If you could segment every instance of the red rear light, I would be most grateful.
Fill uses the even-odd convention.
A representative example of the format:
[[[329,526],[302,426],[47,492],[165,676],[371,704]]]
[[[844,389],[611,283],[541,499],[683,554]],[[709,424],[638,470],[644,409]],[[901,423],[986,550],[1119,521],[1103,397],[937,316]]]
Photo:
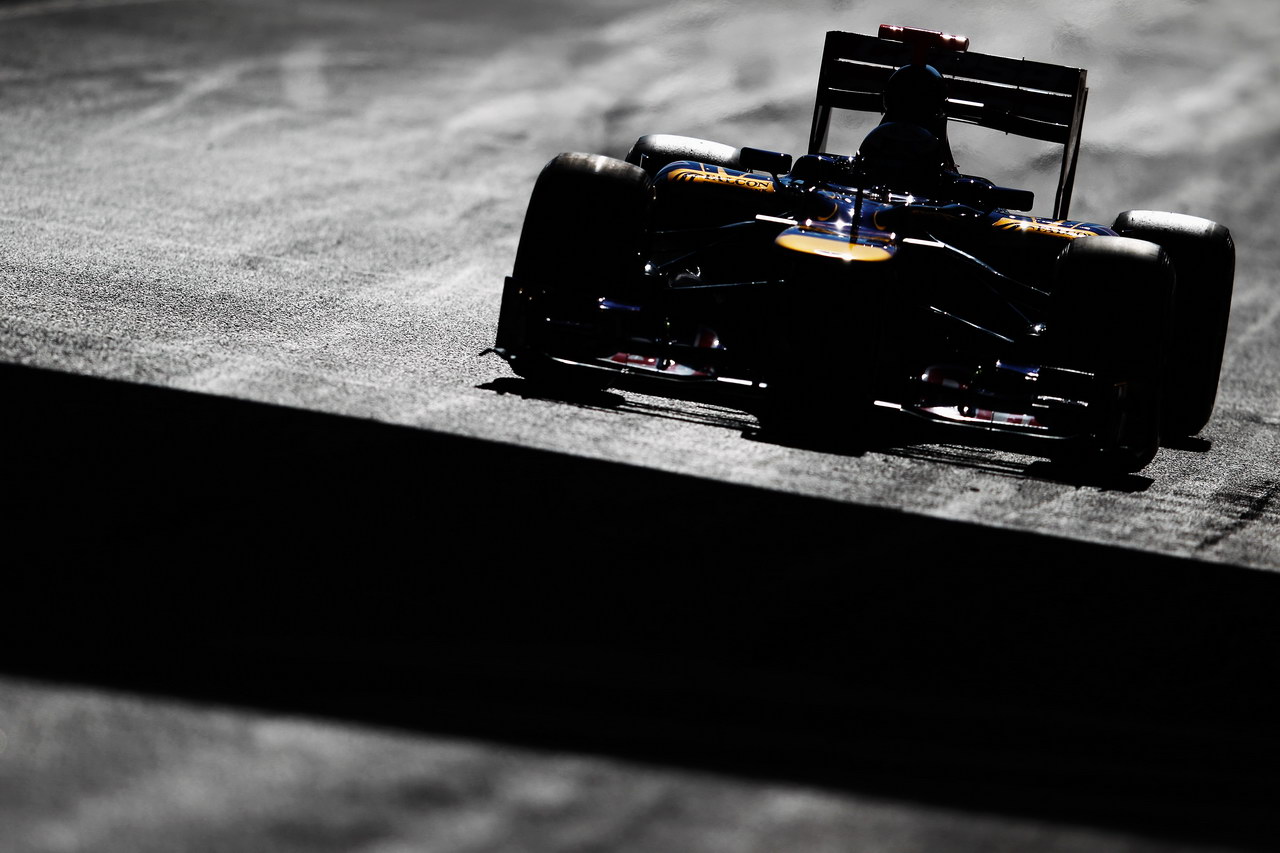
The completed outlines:
[[[893,25],[881,24],[877,36],[882,39],[901,42],[913,47],[913,64],[924,64],[927,52],[930,48],[960,52],[966,51],[969,45],[969,40],[966,36],[947,34],[939,31]]]

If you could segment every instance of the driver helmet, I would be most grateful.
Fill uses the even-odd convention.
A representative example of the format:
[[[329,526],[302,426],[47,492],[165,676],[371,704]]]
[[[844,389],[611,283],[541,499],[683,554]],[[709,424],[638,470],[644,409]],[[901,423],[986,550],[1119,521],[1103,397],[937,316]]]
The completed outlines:
[[[886,83],[883,95],[884,120],[888,122],[901,121],[915,122],[936,131],[937,122],[943,118],[947,92],[945,80],[939,71],[931,65],[912,65],[901,66],[892,74]]]

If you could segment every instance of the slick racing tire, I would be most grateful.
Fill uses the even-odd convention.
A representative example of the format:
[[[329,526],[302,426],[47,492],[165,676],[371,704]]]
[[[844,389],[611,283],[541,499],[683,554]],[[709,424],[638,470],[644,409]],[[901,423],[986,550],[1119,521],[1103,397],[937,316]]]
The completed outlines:
[[[562,153],[547,163],[537,179],[527,208],[511,279],[505,285],[499,313],[496,347],[506,354],[513,370],[522,377],[546,383],[606,387],[611,373],[567,366],[553,360],[549,352],[560,348],[548,329],[536,320],[546,316],[545,305],[568,306],[568,311],[584,312],[592,299],[625,290],[628,279],[638,278],[652,195],[648,174],[638,167],[607,156],[583,153]]]
[[[1097,392],[1089,407],[1092,439],[1084,453],[1071,453],[1064,459],[1107,475],[1139,471],[1152,461],[1160,446],[1163,381],[1175,274],[1167,254],[1157,244],[1123,237],[1098,236],[1076,239],[1063,250],[1057,261],[1051,301],[1052,308],[1050,330],[1052,356],[1058,365],[1095,374]]]
[[[1216,399],[1232,297],[1235,261],[1234,243],[1228,228],[1209,220],[1182,214],[1134,209],[1120,214],[1112,228],[1124,236],[1157,243],[1168,253],[1176,273],[1169,361],[1166,369],[1163,426],[1166,439],[1199,434],[1210,419]]]
[[[651,134],[640,137],[626,156],[626,162],[642,167],[651,177],[671,162],[689,160],[727,168],[740,168],[741,149],[724,144],[691,137],[668,134]]]

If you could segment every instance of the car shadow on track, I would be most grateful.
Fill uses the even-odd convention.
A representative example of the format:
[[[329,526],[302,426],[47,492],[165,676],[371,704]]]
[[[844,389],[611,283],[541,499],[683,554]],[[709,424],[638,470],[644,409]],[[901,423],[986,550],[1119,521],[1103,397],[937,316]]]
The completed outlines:
[[[1198,437],[1180,437],[1164,441],[1162,446],[1172,449],[1181,451],[1199,453],[1207,453],[1212,447],[1212,440]]]
[[[1280,651],[1280,576],[740,486],[313,412],[2,365],[8,457],[3,498],[8,599],[0,670],[8,673],[565,750],[607,753],[656,763],[1122,829],[1154,836],[1262,847],[1274,843],[1274,793],[1280,773],[1279,705],[1270,689]]]
[[[625,404],[627,399],[624,395],[604,389],[590,387],[552,386],[537,383],[518,377],[501,377],[475,387],[484,390],[492,391],[501,395],[512,394],[528,399],[548,400],[586,408],[601,410],[616,409]]]
[[[837,424],[823,431],[785,432],[763,428],[758,418],[731,395],[710,396],[704,401],[691,401],[688,394],[645,385],[641,392],[646,399],[676,401],[676,405],[664,406],[657,402],[644,402],[625,393],[591,388],[551,387],[516,377],[501,377],[476,387],[502,394],[514,394],[527,399],[547,400],[590,410],[643,415],[738,431],[748,440],[838,456],[859,457],[872,453],[921,460],[992,474],[1097,488],[1106,491],[1139,493],[1147,490],[1155,481],[1140,474],[1097,473],[1079,466],[1032,458],[1008,449],[997,438],[984,443],[956,444],[940,442],[937,434],[895,414],[871,410],[867,417],[856,423]],[[1178,449],[1198,449],[1198,440],[1189,439],[1174,445]]]
[[[480,390],[487,390],[502,394],[514,394],[526,399],[548,400],[594,411],[610,411],[622,414],[641,414],[656,418],[744,431],[754,428],[755,420],[752,415],[722,398],[710,397],[706,400],[692,401],[681,395],[660,393],[664,390],[645,387],[643,395],[629,394],[590,388],[550,387],[519,378],[502,377],[477,386]],[[680,401],[680,405],[663,406],[661,400]]]
[[[904,431],[899,424],[885,425],[842,437],[818,439],[772,435],[766,431],[757,431],[748,435],[751,439],[837,455],[858,456],[873,453],[905,459],[919,460],[993,475],[1060,483],[1077,487],[1092,487],[1104,491],[1143,493],[1155,483],[1153,479],[1139,474],[1097,473],[1067,464],[1032,458],[1002,447],[998,441],[987,444],[947,444],[922,432]]]

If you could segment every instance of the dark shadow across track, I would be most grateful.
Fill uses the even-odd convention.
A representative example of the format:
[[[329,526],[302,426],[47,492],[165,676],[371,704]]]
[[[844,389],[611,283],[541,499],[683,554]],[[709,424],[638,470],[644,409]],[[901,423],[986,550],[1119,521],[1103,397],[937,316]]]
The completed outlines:
[[[1280,575],[780,493],[349,418],[8,365],[0,367],[4,414],[4,521],[9,581],[2,672],[283,710],[829,786],[936,803],[1129,829],[1161,836],[1265,847],[1274,841],[1274,793],[1280,789],[1280,705],[1271,694],[1280,672]]]

